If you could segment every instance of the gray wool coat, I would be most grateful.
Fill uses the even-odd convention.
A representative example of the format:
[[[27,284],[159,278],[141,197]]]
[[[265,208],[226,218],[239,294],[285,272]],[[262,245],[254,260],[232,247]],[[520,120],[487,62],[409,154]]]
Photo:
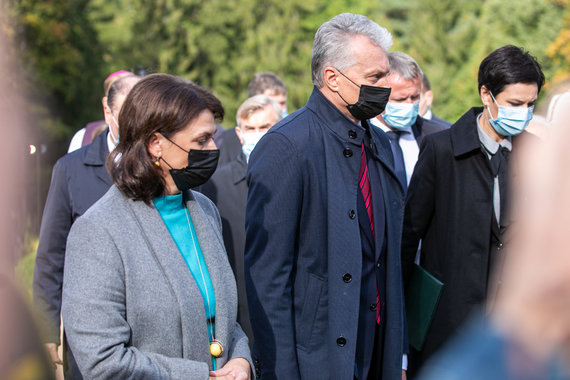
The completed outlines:
[[[208,371],[212,369],[204,306],[202,297],[190,271],[155,207],[140,201],[129,200],[114,186],[74,224],[68,238],[64,272],[62,314],[65,332],[80,369],[85,379],[208,379]],[[213,285],[216,298],[215,338],[221,341],[224,347],[223,355],[215,361],[220,369],[228,360],[240,357],[251,361],[247,338],[236,321],[237,299],[235,280],[222,241],[220,217],[213,203],[200,193],[192,192],[187,207],[195,228]]]

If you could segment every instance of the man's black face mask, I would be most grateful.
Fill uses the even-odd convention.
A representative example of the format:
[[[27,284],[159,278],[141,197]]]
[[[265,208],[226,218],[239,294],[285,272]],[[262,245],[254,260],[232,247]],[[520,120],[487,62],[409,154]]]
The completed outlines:
[[[343,73],[339,71],[339,73],[360,89],[359,98],[357,102],[353,104],[348,104],[344,98],[338,93],[341,98],[347,105],[348,111],[358,120],[367,120],[377,116],[383,112],[389,99],[391,88],[387,87],[380,87],[365,85],[360,86],[355,83]]]

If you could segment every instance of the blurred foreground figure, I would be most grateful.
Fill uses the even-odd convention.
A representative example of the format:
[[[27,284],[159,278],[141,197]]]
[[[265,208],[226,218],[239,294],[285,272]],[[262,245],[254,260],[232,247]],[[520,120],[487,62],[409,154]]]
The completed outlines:
[[[529,146],[523,145],[514,163],[519,173],[513,195],[518,223],[513,226],[513,235],[502,271],[496,281],[497,297],[488,304],[491,310],[489,319],[483,323],[475,323],[454,340],[448,347],[424,367],[425,371],[422,380],[481,379],[570,379],[570,240],[570,176],[567,169],[570,164],[570,152],[567,147],[570,142],[570,108],[557,108],[551,137],[546,144]]]
[[[17,290],[6,277],[0,274],[0,307],[2,311],[0,327],[0,339],[3,343],[0,353],[0,378],[6,380],[46,380],[54,378],[54,372],[49,370],[47,358],[38,339],[38,334],[30,313]]]

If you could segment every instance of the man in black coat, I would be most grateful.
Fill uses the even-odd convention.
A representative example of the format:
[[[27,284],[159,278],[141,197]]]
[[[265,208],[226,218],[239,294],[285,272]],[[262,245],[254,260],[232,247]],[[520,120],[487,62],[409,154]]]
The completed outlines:
[[[532,116],[532,111],[544,79],[538,63],[527,53],[513,46],[506,46],[495,51],[483,60],[479,69],[479,92],[484,107],[474,107],[465,114],[449,129],[426,137],[423,141],[418,161],[407,193],[402,244],[402,261],[405,282],[409,277],[420,239],[422,240],[420,263],[429,272],[444,283],[443,291],[422,351],[415,355],[421,364],[444,344],[459,328],[471,312],[479,308],[486,299],[490,287],[489,280],[500,258],[504,242],[504,232],[510,223],[507,211],[509,178],[507,162],[508,154],[527,133],[523,132]]]
[[[110,128],[105,129],[92,143],[68,154],[58,160],[53,169],[51,182],[42,219],[33,280],[34,305],[39,312],[44,331],[44,340],[52,362],[56,364],[62,364],[56,351],[60,341],[60,319],[63,276],[67,236],[74,221],[107,192],[112,183],[105,167],[105,162],[109,152],[115,148],[119,135],[117,120],[123,101],[130,90],[141,77],[131,75],[118,80],[111,85],[104,107],[105,119]],[[64,355],[65,362],[64,373],[66,378],[80,379],[81,375],[67,346]]]
[[[255,95],[244,102],[239,108],[236,115],[237,125],[235,130],[241,149],[234,159],[218,168],[210,180],[201,187],[200,191],[207,196],[217,205],[222,221],[224,242],[230,263],[236,278],[238,293],[238,321],[247,335],[252,347],[253,339],[249,317],[244,280],[245,219],[247,195],[246,173],[249,156],[259,139],[275,124],[281,119],[280,105],[264,95]]]

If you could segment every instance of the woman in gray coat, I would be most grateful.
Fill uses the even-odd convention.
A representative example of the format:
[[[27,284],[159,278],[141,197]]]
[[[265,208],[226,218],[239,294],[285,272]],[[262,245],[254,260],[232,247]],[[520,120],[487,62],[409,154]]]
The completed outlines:
[[[236,321],[237,299],[235,282],[223,244],[220,217],[214,205],[206,197],[189,189],[205,182],[215,170],[219,152],[211,138],[216,130],[214,118],[223,116],[223,109],[218,99],[205,90],[182,79],[163,74],[155,74],[142,79],[129,93],[119,117],[119,144],[106,163],[114,185],[107,194],[74,223],[68,238],[65,267],[62,314],[67,337],[83,376],[88,379],[249,379],[252,367],[247,338]]]

